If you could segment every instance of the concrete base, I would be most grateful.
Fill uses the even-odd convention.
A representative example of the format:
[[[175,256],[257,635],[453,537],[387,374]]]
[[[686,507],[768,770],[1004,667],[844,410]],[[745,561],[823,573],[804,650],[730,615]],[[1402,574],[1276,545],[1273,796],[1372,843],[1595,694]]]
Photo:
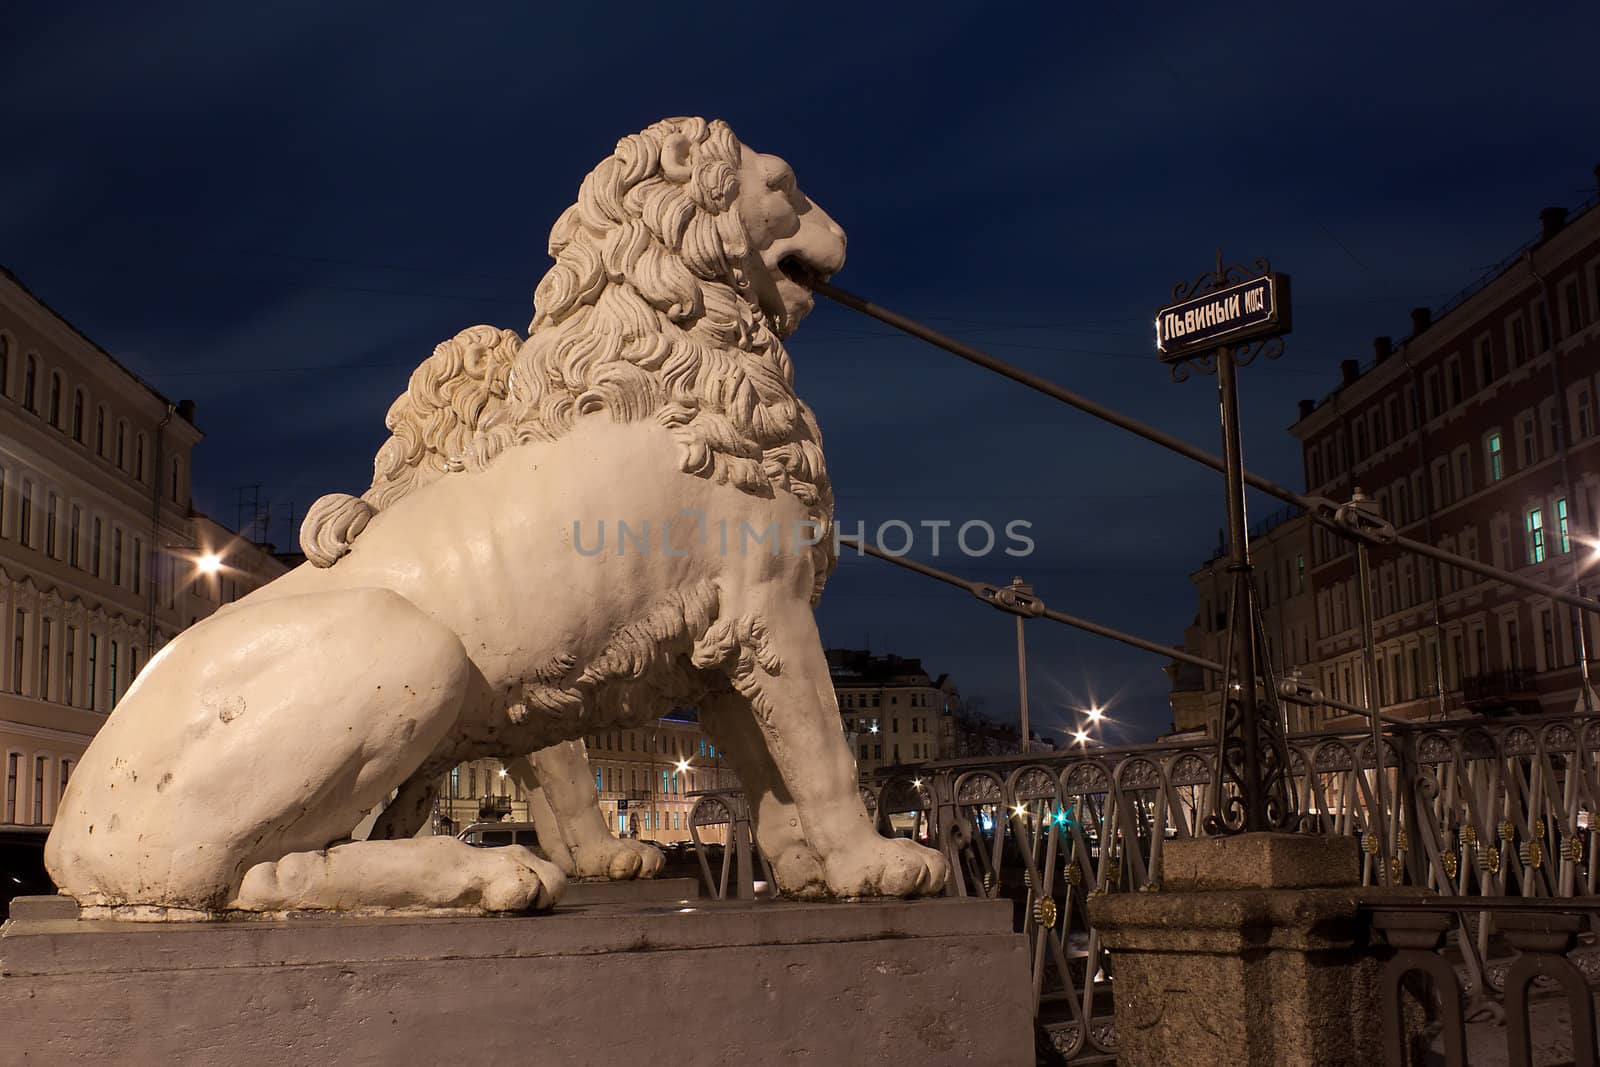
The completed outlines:
[[[34,1064],[124,1063],[381,1065],[430,1062],[650,1063],[730,1064],[800,1063],[1032,1064],[1031,984],[1024,940],[1012,932],[1009,901],[935,900],[848,905],[730,902],[659,906],[565,905],[550,915],[497,919],[333,919],[272,922],[139,924],[74,920],[15,920],[0,931],[0,1009],[7,1062]]]
[[[701,896],[700,881],[693,878],[569,881],[556,910],[599,904],[640,904],[697,903]]]
[[[1112,957],[1120,1067],[1147,1067],[1184,1062],[1269,1067],[1330,1067],[1381,1062],[1376,989],[1378,966],[1367,951],[1370,932],[1358,912],[1356,841],[1351,837],[1251,833],[1233,838],[1168,842],[1160,891],[1092,898],[1089,913]]]

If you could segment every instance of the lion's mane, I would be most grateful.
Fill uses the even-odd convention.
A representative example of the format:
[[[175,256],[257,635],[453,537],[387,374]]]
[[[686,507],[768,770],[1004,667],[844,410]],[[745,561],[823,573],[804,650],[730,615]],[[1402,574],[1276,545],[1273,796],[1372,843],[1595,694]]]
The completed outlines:
[[[676,117],[625,138],[583,181],[577,200],[552,227],[548,251],[556,261],[536,287],[530,336],[519,346],[514,332],[478,325],[441,344],[416,371],[385,419],[392,435],[375,457],[373,486],[359,498],[337,493],[322,498],[309,510],[301,532],[301,546],[315,566],[330,566],[345,554],[373,514],[446,473],[484,468],[509,446],[561,438],[582,418],[604,415],[620,423],[654,419],[669,430],[679,446],[681,470],[763,496],[789,491],[805,505],[821,539],[814,551],[818,593],[834,562],[831,531],[832,499],[815,418],[794,393],[792,367],[782,342],[748,292],[744,266],[749,244],[738,211],[740,143],[726,123]],[[688,179],[677,183],[662,173],[662,149],[681,138],[689,145]]]

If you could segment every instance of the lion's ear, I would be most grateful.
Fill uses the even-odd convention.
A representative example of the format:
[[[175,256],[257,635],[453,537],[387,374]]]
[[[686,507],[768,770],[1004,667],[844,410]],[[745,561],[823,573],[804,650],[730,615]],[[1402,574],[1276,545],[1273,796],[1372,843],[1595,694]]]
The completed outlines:
[[[692,147],[688,138],[680,134],[673,134],[666,138],[662,145],[660,153],[660,165],[663,176],[676,183],[683,183],[689,180],[692,170],[690,164]]]

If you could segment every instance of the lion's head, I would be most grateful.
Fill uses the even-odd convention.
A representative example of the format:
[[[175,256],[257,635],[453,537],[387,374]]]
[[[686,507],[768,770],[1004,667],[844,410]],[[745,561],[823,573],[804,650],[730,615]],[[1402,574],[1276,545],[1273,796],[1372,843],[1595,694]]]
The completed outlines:
[[[619,422],[655,419],[677,439],[682,470],[762,495],[784,490],[798,497],[827,534],[833,501],[814,417],[794,393],[791,364],[782,342],[811,308],[812,295],[790,272],[827,277],[844,265],[844,232],[799,191],[787,163],[744,147],[725,123],[694,118],[667,119],[627,138],[584,179],[577,199],[552,228],[549,250],[556,261],[535,289],[530,337],[517,348],[515,334],[480,325],[439,346],[391,409],[386,423],[394,435],[377,455],[373,486],[358,500],[340,493],[322,498],[308,513],[300,539],[311,562],[328,567],[344,554],[373,513],[447,471],[482,467],[515,444],[559,438],[580,419],[604,415]],[[817,591],[833,564],[831,535],[817,545]]]

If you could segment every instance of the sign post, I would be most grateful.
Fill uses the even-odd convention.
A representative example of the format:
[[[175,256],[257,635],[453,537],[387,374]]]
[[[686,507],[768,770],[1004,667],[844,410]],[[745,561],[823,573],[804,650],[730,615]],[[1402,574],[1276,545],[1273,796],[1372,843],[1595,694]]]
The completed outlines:
[[[1172,292],[1176,302],[1160,308],[1155,314],[1156,342],[1160,361],[1170,366],[1173,381],[1185,381],[1192,371],[1217,375],[1224,454],[1229,561],[1232,584],[1230,620],[1232,655],[1225,658],[1218,724],[1218,753],[1212,776],[1212,813],[1205,818],[1206,831],[1213,834],[1283,830],[1293,827],[1292,795],[1287,783],[1288,755],[1276,680],[1269,677],[1258,694],[1259,654],[1265,644],[1249,554],[1236,372],[1260,356],[1275,360],[1283,351],[1281,336],[1291,328],[1288,275],[1274,274],[1265,260],[1256,260],[1254,272],[1237,265],[1224,266],[1219,250],[1216,268],[1190,284],[1178,283]]]

